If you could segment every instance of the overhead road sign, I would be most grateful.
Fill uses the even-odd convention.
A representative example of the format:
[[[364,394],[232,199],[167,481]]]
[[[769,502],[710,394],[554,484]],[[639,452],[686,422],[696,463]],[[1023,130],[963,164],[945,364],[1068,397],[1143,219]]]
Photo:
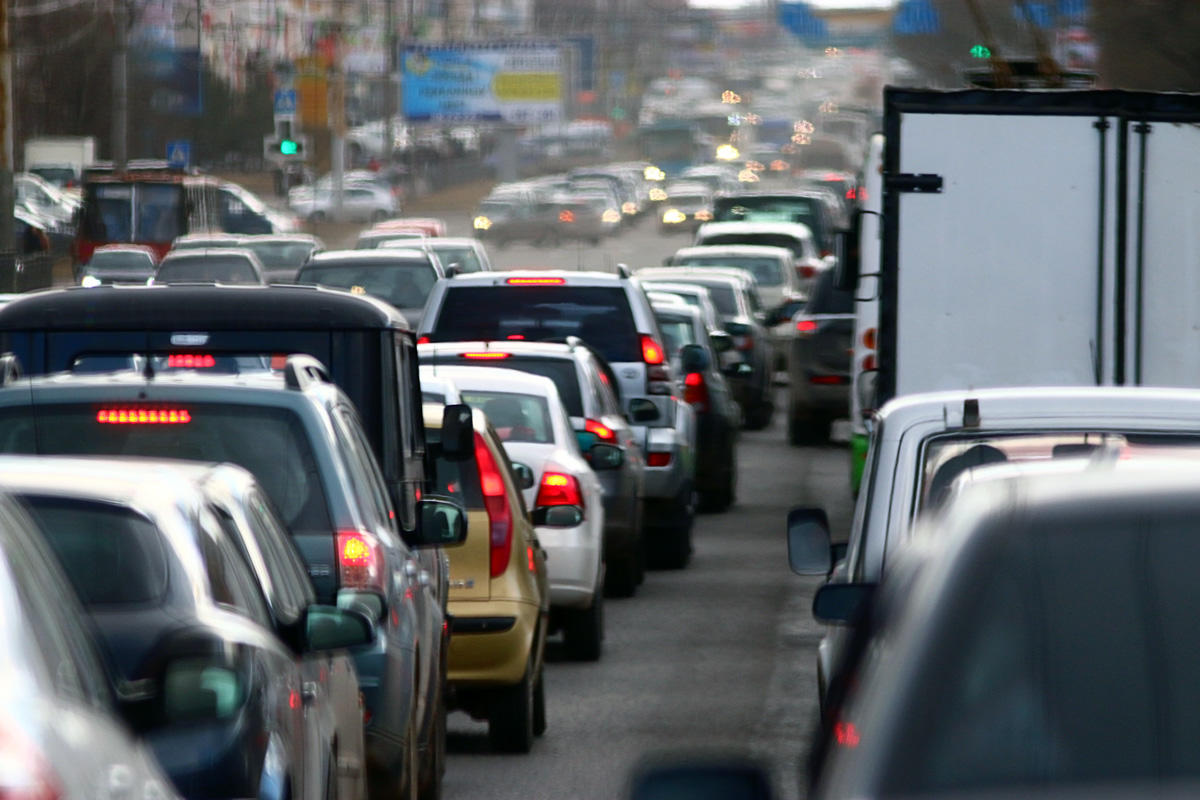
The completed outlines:
[[[930,0],[902,0],[896,11],[893,22],[893,32],[897,35],[926,35],[935,34],[940,31],[940,15]]]
[[[174,140],[167,143],[166,159],[169,167],[176,169],[185,169],[189,167],[191,162],[191,142],[188,140]]]
[[[273,110],[274,116],[279,117],[295,117],[297,110],[297,94],[295,89],[284,89],[274,91]]]

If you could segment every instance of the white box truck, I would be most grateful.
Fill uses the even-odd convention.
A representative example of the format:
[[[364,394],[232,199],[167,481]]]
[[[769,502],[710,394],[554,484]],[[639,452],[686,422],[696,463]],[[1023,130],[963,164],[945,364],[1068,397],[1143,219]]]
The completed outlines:
[[[24,168],[26,172],[32,172],[61,187],[73,187],[79,185],[84,168],[95,163],[95,137],[61,136],[50,136],[26,139],[24,150]]]
[[[927,391],[1016,386],[1138,385],[1200,387],[1200,95],[1115,91],[970,90],[944,91],[890,88],[885,89],[882,199],[877,228],[859,216],[860,258],[848,258],[843,278],[864,302],[878,301],[873,390],[864,391],[868,411],[894,397]],[[874,264],[873,247],[879,267],[859,275],[858,265]],[[856,344],[871,322],[860,316]]]

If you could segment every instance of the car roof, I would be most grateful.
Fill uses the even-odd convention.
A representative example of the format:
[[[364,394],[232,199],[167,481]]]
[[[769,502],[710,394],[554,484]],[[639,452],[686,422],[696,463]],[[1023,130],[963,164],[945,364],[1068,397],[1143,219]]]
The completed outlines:
[[[476,238],[468,237],[428,237],[420,242],[420,247],[436,249],[439,247],[462,247],[466,246],[477,247],[482,247],[482,242]]]
[[[655,281],[659,279],[670,281],[674,272],[674,277],[681,280],[688,278],[695,280],[710,280],[724,283],[728,282],[744,286],[754,284],[755,280],[752,274],[742,269],[731,267],[703,267],[673,266],[644,268],[638,271],[637,276],[642,280]]]
[[[311,244],[319,246],[323,246],[323,242],[317,237],[311,234],[295,233],[277,233],[275,234],[259,234],[247,235],[240,237],[241,241],[245,243],[270,242],[289,242]]]
[[[415,248],[379,248],[370,250],[337,250],[327,251],[314,255],[302,268],[320,265],[327,262],[350,262],[385,265],[404,259],[430,263],[428,254],[424,250]]]
[[[674,258],[693,256],[704,256],[737,255],[771,257],[779,258],[787,260],[793,257],[792,251],[787,248],[774,246],[741,244],[715,244],[711,245],[700,245],[681,248],[675,252]]]
[[[596,271],[577,271],[557,269],[548,270],[519,270],[480,272],[461,274],[454,279],[453,286],[462,286],[476,284],[491,286],[508,286],[507,281],[512,278],[546,278],[563,279],[566,285],[598,286],[619,285],[626,281],[620,275]]]
[[[812,239],[811,229],[803,223],[789,222],[722,221],[704,223],[697,232],[697,238],[701,239],[708,235],[732,234],[737,233],[773,233],[790,236],[801,239]]]
[[[418,345],[418,354],[420,358],[473,352],[507,352],[514,355],[574,359],[576,345],[560,342],[506,341],[470,341],[422,343]],[[584,343],[580,339],[579,346]]]
[[[685,302],[652,302],[652,307],[656,315],[660,314],[682,316],[687,317],[691,320],[699,320],[701,317],[700,309]]]
[[[403,315],[388,303],[368,296],[314,286],[281,285],[269,286],[160,285],[140,286],[71,287],[27,293],[0,308],[0,331],[147,330],[171,331],[202,330],[241,331],[266,330],[411,329]]]
[[[509,391],[557,398],[557,388],[553,381],[546,377],[514,370],[502,373],[492,368],[467,365],[444,365],[424,364],[420,368],[423,381],[427,374],[433,378],[449,380],[461,391],[465,384],[470,384],[472,388],[484,390]]]

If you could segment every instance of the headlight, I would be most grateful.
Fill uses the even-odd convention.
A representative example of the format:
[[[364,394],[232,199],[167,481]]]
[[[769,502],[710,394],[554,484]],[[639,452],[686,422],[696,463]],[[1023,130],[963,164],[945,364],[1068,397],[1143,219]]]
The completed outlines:
[[[687,215],[677,209],[671,209],[664,213],[662,220],[664,224],[678,224],[686,221]]]
[[[619,211],[610,208],[605,210],[602,214],[601,218],[604,223],[619,223],[621,220],[621,214]]]
[[[790,165],[786,162],[778,159],[771,162],[770,167],[771,171],[784,171],[788,170]]]
[[[96,277],[92,275],[85,275],[81,281],[81,286],[86,287],[97,287],[102,285],[102,282]]]
[[[644,168],[643,175],[645,180],[652,181],[664,181],[666,176],[662,170],[655,166],[648,166]]]
[[[622,212],[626,215],[635,215],[638,210],[636,203],[629,201],[622,204]]]
[[[488,230],[492,225],[492,221],[488,218],[484,216],[477,216],[473,221],[473,227],[477,230]]]
[[[650,200],[657,202],[662,202],[669,198],[666,191],[657,187],[655,187],[650,190],[649,195]]]
[[[737,160],[740,154],[737,148],[730,144],[721,144],[716,150],[715,156],[719,160],[730,161]]]
[[[711,221],[713,218],[713,213],[707,210],[699,210],[693,215],[696,220],[703,221]]]

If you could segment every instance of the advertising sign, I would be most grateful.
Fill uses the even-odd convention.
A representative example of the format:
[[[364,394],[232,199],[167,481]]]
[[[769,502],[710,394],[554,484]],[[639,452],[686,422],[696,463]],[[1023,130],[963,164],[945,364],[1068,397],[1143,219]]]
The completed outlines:
[[[564,87],[562,54],[556,45],[479,43],[475,44],[449,44],[405,48],[402,60],[403,113],[409,121],[502,121],[521,125],[557,122],[561,119]]]

